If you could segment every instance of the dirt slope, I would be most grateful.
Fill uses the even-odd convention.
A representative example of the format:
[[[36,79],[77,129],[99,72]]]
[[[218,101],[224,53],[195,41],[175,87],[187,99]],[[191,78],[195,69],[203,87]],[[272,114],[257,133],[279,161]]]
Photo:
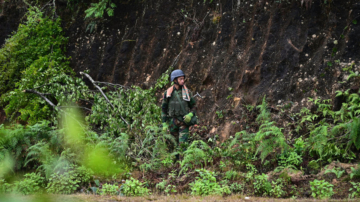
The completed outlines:
[[[202,95],[204,99],[199,99],[199,112],[201,121],[212,123],[216,120],[215,110],[224,110],[224,114],[230,121],[237,113],[237,103],[246,104],[255,104],[265,93],[270,99],[272,104],[281,104],[287,101],[294,102],[293,109],[305,105],[306,97],[334,98],[334,92],[343,87],[338,82],[347,77],[339,70],[353,61],[358,64],[360,53],[359,46],[360,22],[360,1],[356,0],[329,1],[307,0],[272,1],[262,0],[225,0],[213,1],[173,0],[159,0],[155,1],[130,1],[116,2],[115,17],[107,17],[96,25],[93,33],[86,32],[88,21],[84,21],[84,11],[90,4],[83,3],[71,8],[66,5],[66,1],[57,1],[57,12],[63,20],[64,31],[69,38],[67,52],[71,59],[71,65],[77,73],[89,68],[91,76],[98,80],[129,85],[136,84],[145,88],[151,85],[172,63],[175,57],[181,52],[176,68],[184,70],[188,76],[187,84],[194,92]],[[18,6],[9,6],[0,18],[0,44],[19,21],[20,13],[24,11]],[[230,125],[230,132],[234,130]],[[340,63],[334,63],[339,59]],[[356,18],[359,23],[355,23]]]

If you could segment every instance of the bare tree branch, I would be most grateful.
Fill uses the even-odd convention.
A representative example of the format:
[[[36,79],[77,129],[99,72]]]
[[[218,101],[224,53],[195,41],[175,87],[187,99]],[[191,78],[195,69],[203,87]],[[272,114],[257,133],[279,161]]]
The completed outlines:
[[[56,9],[56,7],[55,0],[53,0],[54,13],[54,17],[57,18]]]
[[[45,101],[55,109],[60,111],[63,112],[63,113],[71,118],[79,124],[84,132],[85,132],[85,130],[83,124],[82,124],[74,117],[70,114],[69,114],[65,111],[61,109],[61,108],[57,106],[53,103],[47,98],[46,98],[44,94],[34,90],[25,90],[22,92],[27,93],[32,93],[37,95],[44,99]]]
[[[198,92],[197,93],[194,97],[198,97],[197,96],[201,98],[203,98]]]
[[[95,83],[107,85],[112,86],[117,86],[123,88],[128,88],[129,90],[129,87],[118,84],[116,84],[105,82],[94,81]]]
[[[102,90],[91,77],[91,76],[83,72],[80,72],[81,75],[85,75],[93,84],[100,92],[103,96],[113,109],[115,109],[115,107],[113,105]],[[127,121],[120,115],[121,119],[128,125],[129,125]]]
[[[60,110],[61,110],[60,108],[55,105],[47,98],[46,98],[44,94],[34,90],[24,90],[23,92],[27,93],[31,93],[36,94],[40,96],[42,98],[50,105],[55,109]]]
[[[60,108],[81,108],[89,111],[92,112],[92,110],[88,108],[79,106],[60,106]]]
[[[181,56],[182,51],[180,51],[180,52],[175,59],[172,65],[170,66],[174,67],[178,61],[180,54]]]
[[[207,12],[207,13],[204,18],[203,17],[202,23],[204,23],[205,19],[208,15],[210,12],[211,11]]]
[[[296,51],[301,52],[303,51],[303,48],[300,49],[298,48],[294,45],[293,45],[291,40],[289,39],[287,39],[288,44],[296,50]]]

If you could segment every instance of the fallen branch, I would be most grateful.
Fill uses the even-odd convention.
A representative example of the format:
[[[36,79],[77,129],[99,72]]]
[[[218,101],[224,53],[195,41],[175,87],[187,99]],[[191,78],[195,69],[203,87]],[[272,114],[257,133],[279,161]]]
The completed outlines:
[[[22,92],[27,93],[32,93],[37,95],[44,99],[47,103],[53,107],[53,108],[62,112],[66,115],[67,115],[79,124],[84,132],[85,132],[84,126],[75,118],[70,114],[69,114],[65,111],[61,109],[61,108],[57,106],[53,103],[47,98],[44,96],[46,95],[37,91],[33,90],[29,89],[31,90],[25,90]]]
[[[92,110],[88,108],[84,107],[76,106],[60,106],[60,108],[81,108],[89,111],[92,112]]]
[[[34,90],[24,90],[23,92],[27,93],[31,93],[36,94],[40,96],[42,98],[50,105],[55,109],[60,110],[61,110],[61,109],[52,103],[49,99],[45,97],[45,94],[39,92]]]
[[[100,92],[108,103],[109,103],[112,108],[115,109],[115,107],[113,105],[102,90],[91,77],[91,76],[86,73],[82,72],[80,72],[81,75],[85,75],[92,83]],[[129,125],[127,121],[120,115],[120,118],[128,125]]]
[[[300,49],[298,48],[294,45],[293,45],[291,40],[289,39],[287,39],[288,44],[296,50],[296,51],[301,52],[303,51],[303,48]]]
[[[96,86],[96,82],[90,77],[91,76],[83,72],[80,72],[81,75],[85,75],[92,83],[100,92],[104,97],[109,104],[110,104],[113,109],[114,107],[105,94],[102,90],[97,84]]]
[[[201,98],[203,98],[198,92],[197,93],[194,97],[198,97],[197,96]]]
[[[122,88],[129,88],[129,87],[118,84],[109,83],[107,82],[103,82],[95,81],[95,83],[107,85],[112,86],[118,86]]]
[[[182,52],[181,50],[180,52],[174,60],[173,65],[172,63],[171,67],[174,67],[178,61],[178,59],[180,55]]]

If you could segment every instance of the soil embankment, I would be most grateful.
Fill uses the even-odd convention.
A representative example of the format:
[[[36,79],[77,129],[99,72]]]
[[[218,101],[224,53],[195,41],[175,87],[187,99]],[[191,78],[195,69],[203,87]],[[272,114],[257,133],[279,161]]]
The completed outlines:
[[[84,20],[84,10],[88,8],[88,3],[80,3],[76,6],[68,6],[66,1],[57,1],[57,14],[62,18],[64,31],[69,38],[67,53],[71,58],[71,65],[77,73],[89,68],[91,76],[97,80],[128,85],[139,85],[145,88],[151,86],[156,80],[172,63],[175,57],[182,52],[175,67],[185,71],[188,79],[186,84],[195,92],[204,97],[198,101],[200,119],[206,124],[217,122],[216,111],[222,110],[226,123],[238,119],[239,104],[254,104],[265,94],[270,98],[273,105],[282,104],[292,101],[292,109],[306,105],[306,97],[334,98],[335,91],[343,87],[338,83],[346,78],[340,69],[353,61],[358,64],[360,40],[359,41],[360,26],[357,22],[360,12],[360,4],[357,0],[335,1],[286,1],[248,0],[244,1],[236,0],[204,1],[174,1],[160,0],[139,2],[135,1],[118,3],[113,16],[97,21],[92,33],[87,30],[89,22]],[[5,2],[0,20],[0,44],[16,28],[25,10],[22,6]],[[236,125],[230,124],[227,129],[228,133],[238,129]],[[356,64],[355,70],[359,70]]]

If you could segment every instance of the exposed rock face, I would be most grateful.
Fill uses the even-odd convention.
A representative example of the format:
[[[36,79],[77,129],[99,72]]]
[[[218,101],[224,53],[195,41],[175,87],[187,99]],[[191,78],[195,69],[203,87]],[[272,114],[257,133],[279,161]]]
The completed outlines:
[[[0,0],[0,45],[4,44],[6,38],[14,31],[16,31],[17,28],[21,18],[26,10],[27,9],[21,9],[17,8],[16,4],[11,4],[9,5],[5,4],[4,0]]]
[[[184,70],[188,76],[187,84],[195,93],[199,92],[204,98],[199,100],[200,119],[213,122],[216,110],[227,109],[237,110],[232,107],[234,97],[241,103],[253,104],[265,94],[271,99],[273,104],[281,104],[287,101],[294,101],[295,107],[305,105],[305,98],[310,97],[333,98],[335,91],[342,87],[337,82],[344,80],[340,68],[354,60],[357,64],[360,54],[360,42],[358,38],[360,33],[360,17],[356,25],[352,21],[360,15],[360,2],[356,0],[330,1],[326,4],[321,0],[291,1],[278,2],[262,0],[223,0],[211,2],[183,0],[159,0],[140,3],[131,2],[127,4],[117,3],[114,17],[106,17],[104,21],[98,23],[93,33],[86,32],[88,22],[84,21],[84,10],[88,7],[81,4],[73,11],[65,10],[66,3],[58,3],[58,13],[63,19],[64,30],[69,38],[68,53],[71,58],[71,65],[77,73],[90,68],[90,74],[97,80],[129,85],[134,84],[146,87],[152,85],[156,80],[172,63],[175,57],[181,52],[180,59],[175,67]],[[1,27],[12,21],[10,17],[0,20]],[[0,39],[3,43],[4,32],[0,32]],[[231,94],[235,95],[232,99],[225,99]],[[339,59],[341,64],[333,62]]]

